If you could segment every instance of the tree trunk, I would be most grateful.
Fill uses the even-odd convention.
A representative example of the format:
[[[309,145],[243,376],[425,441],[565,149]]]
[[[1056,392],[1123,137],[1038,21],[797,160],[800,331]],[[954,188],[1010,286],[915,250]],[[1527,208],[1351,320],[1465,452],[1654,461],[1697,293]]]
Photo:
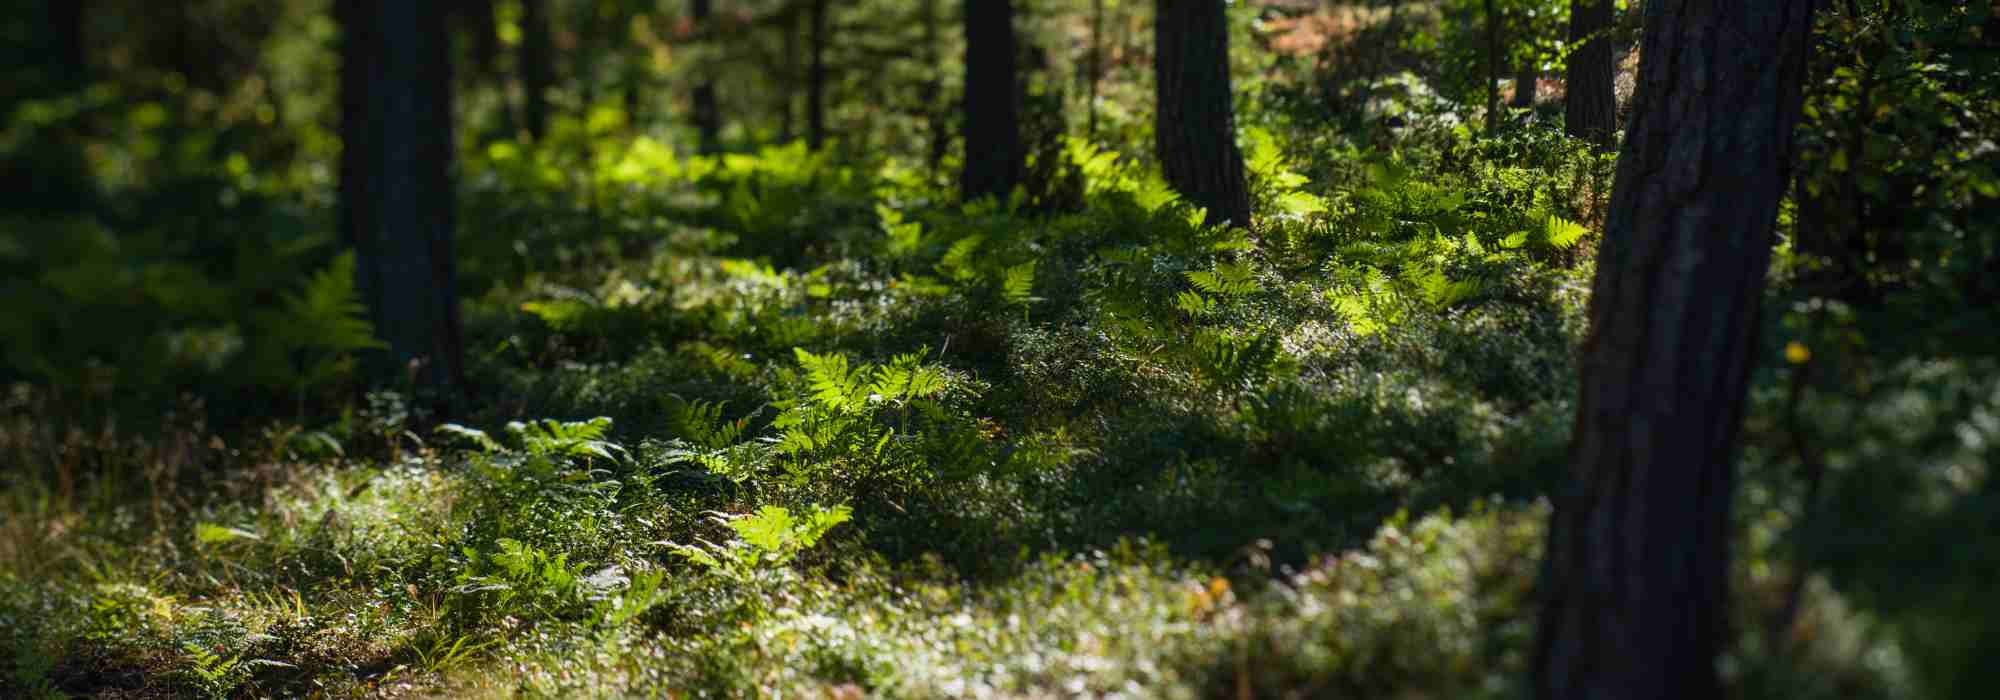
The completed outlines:
[[[1809,44],[1812,0],[1684,0],[1649,2],[1634,119],[1621,152],[1591,303],[1591,333],[1581,352],[1581,391],[1571,451],[1572,481],[1559,502],[1550,537],[1533,679],[1543,699],[1720,698],[1716,660],[1728,636],[1725,620],[1734,448],[1740,427],[1777,207],[1786,184]]]
[[[962,197],[969,199],[990,195],[1005,199],[1020,182],[1025,170],[1025,156],[1020,131],[1020,95],[1015,63],[1016,51],[1011,0],[967,0],[964,9],[964,27],[966,40],[963,137],[965,153],[961,184]]]
[[[367,304],[378,336],[390,346],[378,363],[383,371],[400,372],[413,368],[417,384],[448,411],[462,384],[462,346],[452,251],[454,195],[450,170],[453,155],[450,50],[443,0],[342,0],[336,9],[345,31],[341,86],[343,152],[340,170],[340,226],[357,253],[357,283]]]
[[[553,65],[554,55],[553,41],[545,0],[521,0],[521,42],[519,58],[523,95],[523,119],[530,135],[538,142],[545,135],[549,118],[548,94],[555,82]]]
[[[462,24],[462,29],[470,35],[473,66],[467,72],[472,74],[485,76],[497,74],[496,67],[499,54],[499,44],[496,9],[493,0],[457,0],[454,10]]]
[[[939,0],[923,0],[920,19],[924,30],[924,56],[930,69],[925,88],[926,129],[928,133],[927,172],[933,181],[939,177],[942,163],[950,147],[950,104],[944,98],[944,75],[941,45]]]
[[[87,51],[85,45],[86,0],[44,0],[48,28],[55,53],[53,57],[62,72],[62,80],[82,82],[88,75]]]
[[[1540,72],[1536,61],[1532,59],[1525,59],[1519,64],[1514,80],[1514,91],[1509,106],[1515,109],[1527,109],[1534,107],[1538,87],[1537,83]]]
[[[720,115],[717,108],[715,86],[711,70],[705,67],[692,95],[693,116],[699,135],[700,153],[713,154],[719,150]],[[706,37],[711,45],[717,43],[711,33],[713,29],[710,23],[711,0],[691,0],[690,13],[698,35]]]
[[[1569,40],[1574,48],[1565,61],[1565,132],[1572,137],[1588,140],[1607,150],[1614,147],[1617,128],[1616,101],[1614,90],[1615,61],[1612,42],[1606,34],[1611,28],[1615,16],[1611,0],[1572,0]]]
[[[1195,205],[1206,208],[1207,223],[1229,222],[1247,228],[1252,217],[1241,152],[1236,144],[1233,122],[1233,97],[1229,75],[1228,30],[1224,0],[1156,0],[1155,46],[1156,102],[1155,146],[1168,183]]]
[[[1495,0],[1484,0],[1483,11],[1486,37],[1485,68],[1487,88],[1486,93],[1486,131],[1489,136],[1497,134],[1501,120],[1499,95],[1500,61],[1500,19]]]
[[[826,134],[825,111],[825,98],[827,75],[825,56],[829,37],[827,37],[829,0],[811,0],[809,18],[809,64],[807,80],[807,134],[809,147],[816,151],[824,145]]]
[[[1086,123],[1086,139],[1094,141],[1096,137],[1098,122],[1097,106],[1103,69],[1103,40],[1104,0],[1092,0],[1092,8],[1088,56],[1085,68],[1087,72]]]

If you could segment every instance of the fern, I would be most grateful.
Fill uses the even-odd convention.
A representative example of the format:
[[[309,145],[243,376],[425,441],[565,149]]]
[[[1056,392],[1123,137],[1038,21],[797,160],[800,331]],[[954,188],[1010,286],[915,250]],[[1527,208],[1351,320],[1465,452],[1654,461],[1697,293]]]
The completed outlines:
[[[287,293],[283,298],[285,313],[289,321],[296,328],[301,345],[331,353],[346,353],[387,347],[374,337],[374,329],[366,318],[367,309],[360,299],[354,280],[356,261],[352,251],[340,255],[325,269],[312,276],[299,294]]]
[[[1032,301],[1031,295],[1036,273],[1036,263],[1032,261],[1006,268],[1003,274],[1002,287],[1002,296],[1010,305],[1025,305]]]
[[[1196,318],[1204,317],[1213,314],[1218,308],[1215,301],[1194,291],[1184,290],[1177,295],[1175,304],[1176,308]]]
[[[1580,224],[1566,220],[1553,214],[1548,217],[1545,226],[1545,233],[1548,244],[1558,250],[1570,250],[1588,233],[1588,229]]]
[[[1234,262],[1217,265],[1213,271],[1191,271],[1183,274],[1196,289],[1212,295],[1227,297],[1242,296],[1253,294],[1262,290],[1261,286],[1256,280],[1254,271],[1247,263]]]

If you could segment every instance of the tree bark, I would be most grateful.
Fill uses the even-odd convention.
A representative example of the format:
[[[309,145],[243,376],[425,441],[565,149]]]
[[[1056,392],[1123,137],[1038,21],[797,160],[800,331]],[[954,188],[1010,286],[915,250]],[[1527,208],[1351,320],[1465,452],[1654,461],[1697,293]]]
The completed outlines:
[[[1011,0],[967,0],[964,9],[964,27],[966,39],[963,139],[966,151],[961,180],[962,196],[967,200],[990,195],[1005,199],[1021,181],[1025,170],[1025,154],[1020,132],[1020,98],[1016,67],[1016,51]]]
[[[1614,91],[1615,61],[1612,42],[1606,34],[1613,24],[1614,10],[1611,0],[1571,0],[1569,40],[1574,48],[1565,60],[1565,132],[1572,137],[1587,140],[1606,150],[1614,148],[1617,128],[1616,99]]]
[[[1514,91],[1509,106],[1515,109],[1525,109],[1534,107],[1538,88],[1537,84],[1540,72],[1536,61],[1532,59],[1525,59],[1518,65],[1514,81]]]
[[[719,150],[720,115],[717,108],[715,86],[711,70],[704,68],[692,94],[693,118],[698,131],[700,153],[713,154]],[[691,0],[690,13],[698,35],[709,36],[710,30],[711,0]]]
[[[1551,530],[1533,677],[1538,696],[1547,700],[1721,698],[1715,662],[1728,636],[1725,619],[1734,450],[1739,432],[1778,204],[1786,186],[1809,46],[1812,0],[1656,0],[1648,4],[1634,117],[1620,156],[1591,303],[1591,333],[1581,352],[1581,391],[1571,451],[1572,479],[1559,501]]]
[[[1500,19],[1495,0],[1484,0],[1483,10],[1486,39],[1485,65],[1486,79],[1486,132],[1490,136],[1498,133],[1500,122],[1499,80],[1500,76]]]
[[[539,142],[545,135],[549,118],[548,94],[554,83],[554,50],[547,8],[547,0],[521,0],[522,14],[520,18],[522,36],[519,57],[523,96],[523,120],[530,135]]]
[[[416,383],[448,410],[462,384],[462,345],[452,252],[454,194],[450,170],[453,155],[450,53],[444,0],[341,0],[336,9],[345,32],[341,84],[343,152],[340,169],[340,222],[344,236],[356,250],[358,283],[377,333],[390,347],[376,362],[382,371],[399,372],[414,366]]]
[[[928,133],[927,171],[934,182],[940,175],[941,165],[949,149],[951,136],[950,115],[951,106],[944,96],[944,75],[941,44],[941,26],[939,0],[923,0],[920,19],[924,30],[924,53],[926,64],[931,67],[925,87],[926,128]]]
[[[88,76],[88,58],[85,41],[86,0],[45,0],[43,4],[55,54],[54,59],[63,72],[62,79],[72,81],[82,81]]]
[[[1155,43],[1156,105],[1155,144],[1167,181],[1194,205],[1206,208],[1207,223],[1229,222],[1241,227],[1251,224],[1251,208],[1241,153],[1235,140],[1228,52],[1228,29],[1224,0],[1156,0]]]
[[[807,132],[809,148],[816,151],[824,145],[826,134],[825,109],[825,99],[827,72],[825,57],[828,40],[828,22],[829,0],[811,0],[809,18],[809,63],[807,81]]]

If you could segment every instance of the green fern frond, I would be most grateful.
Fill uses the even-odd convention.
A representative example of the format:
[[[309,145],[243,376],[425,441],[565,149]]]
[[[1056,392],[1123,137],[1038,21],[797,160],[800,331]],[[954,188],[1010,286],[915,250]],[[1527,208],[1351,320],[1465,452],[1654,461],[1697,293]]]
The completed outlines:
[[[1032,300],[1031,295],[1036,273],[1036,261],[1029,262],[1009,267],[1004,272],[1002,286],[1002,296],[1010,305],[1024,305]]]

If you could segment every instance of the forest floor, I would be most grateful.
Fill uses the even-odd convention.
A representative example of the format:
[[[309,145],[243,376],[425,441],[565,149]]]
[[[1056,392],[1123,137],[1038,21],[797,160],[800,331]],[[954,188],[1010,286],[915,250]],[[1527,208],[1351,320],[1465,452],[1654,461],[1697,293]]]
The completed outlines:
[[[1604,163],[1546,132],[1475,144],[1442,127],[1387,148],[1294,155],[1267,134],[1252,140],[1251,169],[1264,219],[1254,231],[1208,226],[1132,161],[1072,143],[1073,195],[959,206],[947,189],[891,165],[847,166],[790,147],[688,162],[635,143],[585,192],[546,184],[563,155],[496,148],[469,163],[464,260],[472,398],[456,422],[433,428],[423,395],[383,387],[334,421],[276,422],[256,433],[214,435],[188,405],[148,428],[67,430],[38,419],[52,399],[24,389],[7,400],[0,453],[44,471],[0,500],[0,690],[30,697],[1518,697],[1533,629],[1533,588],[1551,488],[1561,476],[1589,263],[1591,200]],[[1748,696],[1885,685],[1878,670],[1823,656],[1742,654],[1730,682]],[[1788,575],[1764,537],[1744,547],[1739,615],[1752,622],[1775,610]],[[1805,615],[1826,625],[1846,624],[1836,600],[1811,587]]]

